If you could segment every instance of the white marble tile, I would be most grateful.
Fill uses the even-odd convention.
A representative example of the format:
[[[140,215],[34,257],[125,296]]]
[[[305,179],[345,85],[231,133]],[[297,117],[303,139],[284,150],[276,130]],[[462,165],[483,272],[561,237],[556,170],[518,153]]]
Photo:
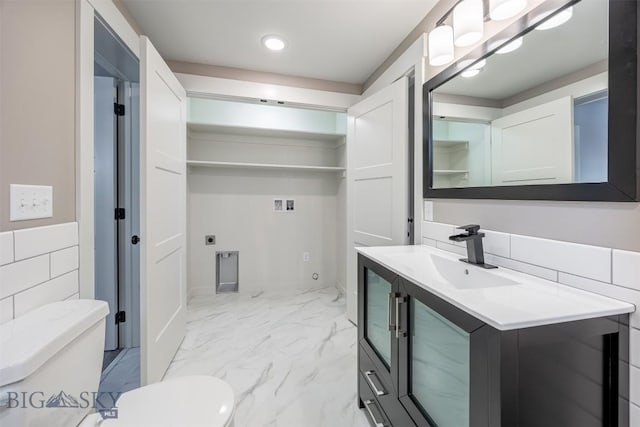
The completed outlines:
[[[51,259],[51,277],[53,278],[71,271],[77,269],[79,260],[78,255],[78,246],[74,246],[69,248],[50,253]]]
[[[5,265],[0,268],[0,299],[24,290],[30,287],[48,280],[50,272],[49,261],[49,254]]]
[[[630,314],[630,325],[636,328],[640,328],[640,292],[611,284],[596,281],[560,272],[559,275],[559,282],[571,286],[591,292],[630,303],[635,305],[636,311]]]
[[[8,232],[4,232],[0,233],[0,265],[4,265],[10,263],[14,261],[14,251],[13,244],[14,246],[13,236],[13,232],[12,231]]]
[[[511,235],[511,258],[532,264],[604,282],[611,282],[611,249],[607,248],[529,237],[517,235]]]
[[[15,259],[19,260],[70,247],[78,244],[78,226],[76,222],[67,223],[41,227],[37,227],[14,231]]]
[[[254,426],[365,427],[369,425],[364,412],[357,408],[357,329],[345,318],[345,298],[335,288],[290,292],[273,291],[250,294],[230,294],[194,298],[190,301],[186,336],[164,378],[190,374],[206,374],[220,377],[230,384],[236,395],[235,427]]]
[[[13,305],[13,297],[9,297],[4,299],[0,300],[0,324],[4,323],[14,318]]]
[[[640,291],[640,253],[627,251],[613,250],[613,283]]]
[[[463,231],[459,230],[455,230],[455,226],[448,224],[427,221],[423,221],[422,232],[422,236],[427,238],[444,242],[448,242],[451,235],[457,234],[456,231],[461,232]]]
[[[78,271],[76,270],[14,295],[14,302],[15,316],[17,317],[45,304],[66,299],[74,294],[78,292]]]
[[[630,330],[630,360],[631,364],[640,368],[640,329],[632,328]]]

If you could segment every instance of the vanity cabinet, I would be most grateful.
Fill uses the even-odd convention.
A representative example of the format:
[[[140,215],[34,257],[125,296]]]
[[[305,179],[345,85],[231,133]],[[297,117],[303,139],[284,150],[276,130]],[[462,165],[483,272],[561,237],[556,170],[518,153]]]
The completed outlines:
[[[360,407],[365,408],[374,426],[485,427],[560,427],[630,426],[624,410],[629,386],[623,374],[628,354],[628,315],[619,315],[504,331],[497,329],[359,253],[358,258],[358,338],[358,386]]]

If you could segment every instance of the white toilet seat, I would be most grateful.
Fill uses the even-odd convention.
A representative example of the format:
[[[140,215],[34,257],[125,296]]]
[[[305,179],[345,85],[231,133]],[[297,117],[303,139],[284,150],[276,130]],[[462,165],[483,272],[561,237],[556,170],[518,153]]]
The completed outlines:
[[[234,399],[233,391],[227,383],[217,378],[203,375],[178,377],[139,388],[125,393],[117,401],[118,419],[104,419],[99,426],[104,427],[142,427],[146,426],[161,427],[229,427],[233,425]],[[93,421],[88,416],[79,427],[96,425],[94,422],[101,419],[93,415]]]

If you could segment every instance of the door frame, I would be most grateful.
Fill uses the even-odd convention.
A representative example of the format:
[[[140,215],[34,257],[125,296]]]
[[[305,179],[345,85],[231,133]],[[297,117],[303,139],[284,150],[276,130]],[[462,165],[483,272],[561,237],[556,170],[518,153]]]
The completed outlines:
[[[75,133],[76,149],[76,217],[79,227],[79,297],[85,299],[95,299],[95,266],[93,250],[95,244],[94,231],[94,182],[93,173],[94,143],[94,120],[93,116],[94,90],[93,80],[94,72],[94,19],[97,14],[124,43],[139,61],[139,36],[117,8],[113,2],[96,0],[79,0],[76,4],[76,129]]]

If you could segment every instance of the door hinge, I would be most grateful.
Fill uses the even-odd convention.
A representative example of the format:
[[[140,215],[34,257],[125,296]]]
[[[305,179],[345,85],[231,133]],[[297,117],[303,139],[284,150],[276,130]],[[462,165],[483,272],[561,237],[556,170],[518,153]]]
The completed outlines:
[[[121,323],[126,322],[126,316],[125,311],[118,311],[115,315],[115,323],[117,324]]]
[[[114,114],[118,116],[124,116],[125,114],[125,105],[116,103],[114,103]]]
[[[123,208],[116,208],[115,211],[115,219],[117,220],[121,220],[125,219],[125,209]]]

